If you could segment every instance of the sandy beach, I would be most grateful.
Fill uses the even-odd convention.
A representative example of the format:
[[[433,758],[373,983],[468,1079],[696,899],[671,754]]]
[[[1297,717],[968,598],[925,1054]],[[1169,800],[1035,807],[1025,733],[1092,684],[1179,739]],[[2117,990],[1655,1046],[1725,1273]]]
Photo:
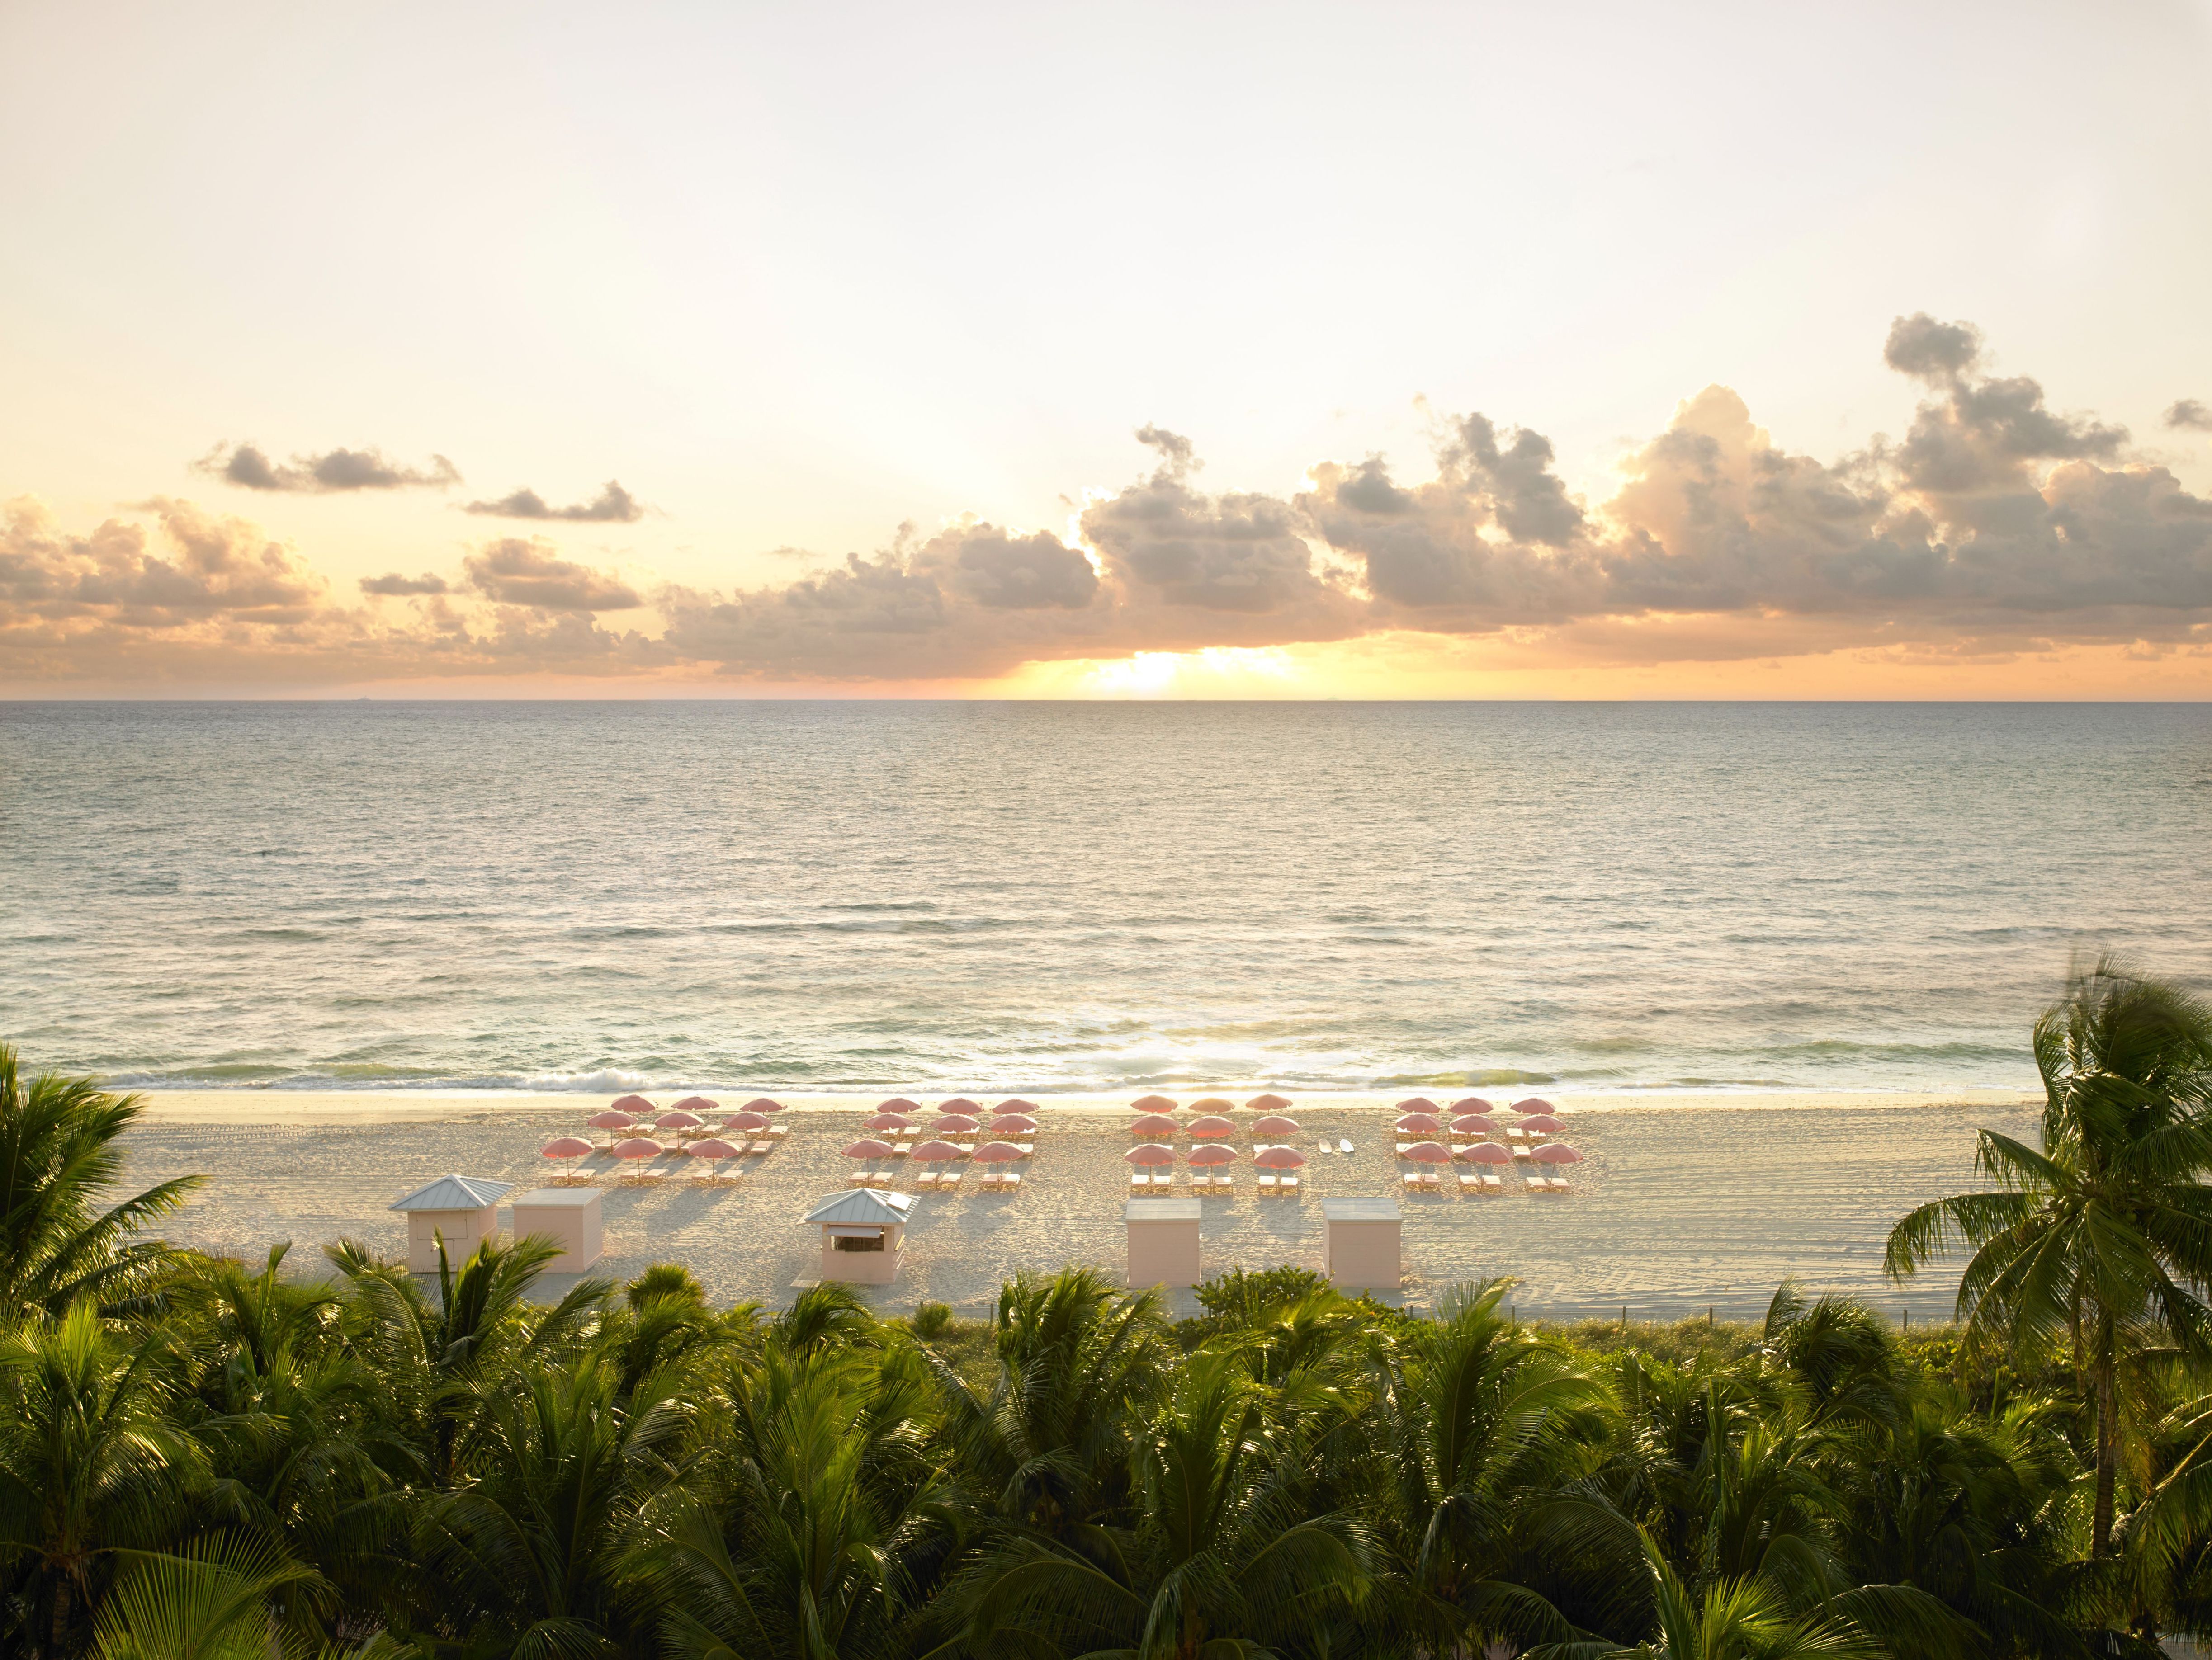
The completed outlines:
[[[1405,1301],[1417,1306],[1458,1280],[1510,1274],[1523,1312],[1567,1316],[1627,1307],[1638,1318],[1757,1312],[1785,1274],[1927,1319],[1948,1314],[1956,1271],[1899,1291],[1879,1271],[1883,1238],[1899,1214],[1926,1198],[1974,1184],[1971,1156],[1978,1125],[2033,1135],[2034,1106],[2016,1094],[1553,1094],[1584,1159],[1566,1197],[1402,1195],[1390,1128],[1395,1101],[1371,1096],[1309,1096],[1293,1102],[1306,1190],[1298,1200],[1259,1197],[1243,1164],[1237,1197],[1206,1199],[1202,1227],[1206,1272],[1283,1263],[1321,1266],[1320,1198],[1400,1192],[1404,1211]],[[183,1244],[252,1256],[287,1239],[302,1260],[342,1235],[396,1255],[405,1235],[392,1200],[447,1171],[536,1187],[549,1172],[537,1148],[605,1104],[597,1096],[205,1091],[155,1094],[130,1142],[130,1178],[142,1183],[198,1171],[212,1179],[167,1233]],[[684,1167],[657,1190],[612,1184],[610,1160],[586,1166],[605,1184],[607,1252],[598,1271],[623,1276],[659,1259],[684,1262],[718,1300],[785,1304],[817,1266],[817,1235],[799,1221],[811,1202],[844,1185],[853,1166],[841,1154],[878,1098],[785,1096],[789,1134],[773,1154],[744,1160],[734,1185],[696,1185]],[[1121,1273],[1129,1110],[1123,1099],[1046,1100],[1034,1155],[1018,1195],[962,1193],[920,1198],[897,1284],[874,1295],[889,1310],[933,1299],[978,1312],[1013,1272],[1080,1261]],[[1318,1153],[1322,1139],[1352,1141],[1353,1154]]]

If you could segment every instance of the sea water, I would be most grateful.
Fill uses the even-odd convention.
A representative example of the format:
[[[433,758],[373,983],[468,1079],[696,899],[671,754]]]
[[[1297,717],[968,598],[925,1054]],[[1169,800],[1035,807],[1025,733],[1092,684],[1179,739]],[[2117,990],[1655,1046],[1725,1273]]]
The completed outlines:
[[[2212,707],[2192,706],[323,702],[0,705],[0,1033],[27,1060],[137,1085],[1078,1093],[1267,1082],[1288,1091],[1490,1087],[1913,1089],[2033,1085],[2027,1034],[2076,954],[2110,948],[2195,985],[2212,980]]]

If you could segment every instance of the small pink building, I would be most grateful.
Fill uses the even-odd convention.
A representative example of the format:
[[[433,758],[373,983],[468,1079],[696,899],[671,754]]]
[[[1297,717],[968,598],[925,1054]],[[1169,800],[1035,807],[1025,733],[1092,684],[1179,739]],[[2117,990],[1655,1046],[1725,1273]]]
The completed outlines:
[[[888,1284],[896,1279],[907,1217],[915,1202],[914,1195],[870,1189],[854,1189],[823,1198],[807,1213],[805,1221],[818,1225],[822,1232],[820,1279],[851,1283]]]
[[[511,1233],[518,1239],[538,1234],[562,1245],[562,1254],[548,1262],[545,1269],[551,1273],[581,1273],[597,1261],[603,1251],[602,1194],[597,1188],[548,1188],[515,1196],[512,1202]]]
[[[1157,1287],[1176,1288],[1197,1286],[1203,1278],[1200,1267],[1200,1201],[1193,1197],[1129,1199],[1125,1205],[1127,1245],[1127,1285],[1134,1291]]]
[[[1322,1207],[1324,1219],[1324,1268],[1332,1281],[1341,1289],[1398,1289],[1402,1284],[1400,1208],[1395,1197],[1380,1196],[1323,1199]]]
[[[435,1273],[439,1267],[438,1240],[443,1239],[447,1262],[456,1267],[483,1241],[495,1234],[498,1201],[512,1189],[513,1184],[447,1174],[396,1201],[389,1209],[407,1215],[409,1233],[408,1263],[410,1273]]]

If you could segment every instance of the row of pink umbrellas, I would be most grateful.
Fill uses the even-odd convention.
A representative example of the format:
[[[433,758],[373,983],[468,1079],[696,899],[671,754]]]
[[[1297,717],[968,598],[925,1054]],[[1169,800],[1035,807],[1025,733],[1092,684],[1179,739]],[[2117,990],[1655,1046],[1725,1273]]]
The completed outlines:
[[[1146,1094],[1131,1102],[1132,1110],[1145,1114],[1166,1114],[1185,1110],[1170,1098],[1157,1094]],[[1261,1094],[1243,1103],[1243,1109],[1263,1112],[1279,1112],[1290,1106],[1290,1100],[1279,1094]],[[1206,1097],[1193,1102],[1188,1110],[1202,1114],[1227,1112],[1237,1110],[1237,1104],[1222,1097]]]
[[[970,1154],[954,1143],[942,1140],[928,1140],[912,1148],[911,1158],[927,1164],[971,1158],[984,1163],[1010,1162],[1030,1156],[1022,1148],[1005,1141],[993,1141],[979,1146]],[[879,1139],[863,1138],[842,1149],[843,1156],[858,1160],[876,1160],[891,1156],[896,1149]]]
[[[966,1097],[954,1097],[940,1102],[939,1111],[981,1118],[985,1109],[977,1102]],[[910,1098],[899,1097],[885,1100],[879,1105],[878,1112],[915,1115],[925,1110]],[[1033,1113],[1038,1110],[1035,1103],[1022,1098],[1010,1098],[1000,1103],[995,1111],[1000,1113]]]
[[[921,1121],[899,1112],[879,1112],[865,1121],[863,1127],[872,1131],[907,1133],[923,1128]],[[930,1123],[927,1127],[937,1134],[972,1133],[984,1127],[979,1116],[946,1112]],[[995,1135],[1034,1134],[1039,1122],[1028,1113],[1009,1112],[992,1118],[988,1127]]]
[[[1259,1148],[1251,1160],[1257,1167],[1272,1169],[1297,1168],[1307,1163],[1304,1154],[1291,1147],[1275,1145]],[[1174,1148],[1154,1142],[1134,1146],[1124,1156],[1127,1162],[1135,1166],[1157,1166],[1173,1165],[1176,1156]],[[1188,1164],[1197,1168],[1233,1163],[1237,1156],[1234,1148],[1208,1142],[1192,1147],[1187,1157]]]
[[[1512,1151],[1502,1144],[1488,1142],[1476,1144],[1455,1155],[1451,1150],[1435,1142],[1424,1142],[1407,1148],[1400,1156],[1414,1162],[1440,1164],[1450,1161],[1455,1156],[1467,1162],[1505,1165],[1513,1161]],[[1549,1142],[1534,1148],[1528,1155],[1532,1161],[1547,1164],[1566,1164],[1581,1161],[1583,1155],[1565,1143]]]
[[[1482,1114],[1469,1114],[1455,1117],[1447,1123],[1431,1113],[1411,1112],[1401,1115],[1395,1121],[1395,1128],[1401,1131],[1431,1136],[1443,1133],[1448,1127],[1454,1134],[1493,1135],[1500,1129],[1495,1120]],[[1559,1118],[1549,1114],[1535,1114],[1521,1120],[1515,1128],[1540,1135],[1564,1134],[1567,1126]]]
[[[1145,1113],[1130,1122],[1131,1133],[1152,1138],[1186,1134],[1199,1141],[1212,1141],[1247,1132],[1259,1136],[1297,1134],[1300,1127],[1294,1120],[1279,1114],[1265,1115],[1241,1128],[1226,1116],[1209,1115],[1195,1118],[1184,1124],[1164,1114]]]

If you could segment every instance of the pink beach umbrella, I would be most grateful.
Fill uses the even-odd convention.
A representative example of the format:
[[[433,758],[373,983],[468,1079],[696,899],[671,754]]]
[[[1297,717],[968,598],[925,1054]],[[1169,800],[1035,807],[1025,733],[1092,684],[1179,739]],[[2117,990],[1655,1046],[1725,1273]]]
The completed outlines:
[[[635,1121],[629,1113],[609,1109],[592,1115],[586,1121],[588,1127],[608,1130],[629,1129]]]
[[[988,1127],[994,1136],[1034,1134],[1037,1128],[1037,1121],[1033,1118],[1020,1112],[1002,1114],[993,1120]]]
[[[1492,1111],[1492,1103],[1481,1097],[1467,1097],[1455,1102],[1451,1110],[1455,1113],[1486,1114]]]
[[[940,1112],[980,1118],[981,1109],[977,1102],[964,1097],[955,1097],[940,1103]]]
[[[878,1112],[864,1122],[864,1128],[872,1131],[888,1131],[901,1132],[910,1130],[914,1126],[914,1121],[896,1112]]]
[[[724,1121],[723,1128],[727,1130],[747,1131],[758,1131],[769,1127],[770,1121],[766,1116],[755,1112],[744,1111],[735,1113]]]
[[[1566,1125],[1557,1118],[1547,1114],[1537,1114],[1523,1119],[1519,1126],[1523,1131],[1546,1135],[1554,1135],[1565,1133]]]
[[[1158,1094],[1147,1094],[1131,1102],[1132,1110],[1142,1113],[1170,1113],[1179,1109],[1171,1099]]]
[[[1439,1110],[1436,1102],[1425,1097],[1413,1097],[1401,1101],[1396,1105],[1401,1113],[1424,1113],[1435,1116]]]
[[[1292,1118],[1278,1114],[1270,1114],[1258,1118],[1251,1126],[1251,1131],[1255,1136],[1273,1137],[1297,1134],[1301,1127]]]
[[[1531,1097],[1514,1103],[1512,1110],[1522,1114],[1550,1114],[1555,1111],[1553,1104],[1540,1098]]]
[[[878,1111],[884,1112],[917,1113],[921,1111],[918,1103],[908,1098],[899,1097],[888,1100],[880,1103]]]
[[[678,1110],[687,1111],[703,1115],[719,1111],[719,1103],[710,1099],[694,1094],[679,1100],[674,1105]]]
[[[1216,1141],[1236,1135],[1237,1131],[1236,1124],[1228,1118],[1218,1115],[1208,1115],[1193,1120],[1187,1127],[1188,1132],[1194,1141]]]
[[[1497,1142],[1485,1142],[1470,1148],[1460,1156],[1464,1161],[1479,1164],[1509,1164],[1512,1162],[1512,1154],[1509,1148]]]
[[[1401,1131],[1431,1136],[1442,1133],[1444,1125],[1434,1114],[1424,1112],[1410,1112],[1401,1115],[1395,1122],[1395,1128]]]
[[[1036,1104],[1022,1098],[1010,1098],[1000,1103],[996,1110],[1000,1114],[1032,1114],[1038,1111]]]
[[[943,1140],[926,1141],[913,1150],[912,1157],[918,1161],[927,1163],[939,1163],[963,1159],[968,1156],[957,1145]]]
[[[625,1160],[644,1160],[659,1156],[664,1150],[660,1142],[649,1137],[630,1137],[615,1143],[610,1150],[616,1158]]]
[[[1153,1138],[1173,1136],[1180,1132],[1181,1126],[1172,1118],[1161,1114],[1146,1114],[1133,1121],[1129,1127],[1133,1133],[1140,1136]]]
[[[1584,1156],[1569,1145],[1553,1142],[1534,1149],[1530,1155],[1531,1161],[1550,1165],[1564,1165],[1581,1161]]]
[[[1218,1114],[1236,1111],[1236,1104],[1223,1097],[1206,1097],[1193,1102],[1189,1110],[1200,1114]]]
[[[700,1140],[690,1144],[688,1150],[690,1156],[714,1160],[725,1160],[740,1156],[742,1149],[719,1137],[711,1137]]]
[[[762,1097],[746,1102],[743,1110],[765,1113],[773,1113],[784,1110],[782,1104],[769,1098]]]
[[[979,1120],[973,1117],[958,1113],[946,1113],[935,1120],[930,1128],[939,1134],[956,1133],[972,1133],[979,1128]]]
[[[1272,1169],[1297,1168],[1304,1166],[1307,1161],[1304,1154],[1293,1148],[1284,1146],[1271,1146],[1260,1150],[1252,1161],[1259,1167]]]
[[[1124,1156],[1126,1161],[1136,1166],[1171,1166],[1176,1160],[1173,1148],[1157,1143],[1144,1143],[1132,1148]]]
[[[699,1116],[688,1111],[671,1111],[661,1114],[654,1121],[657,1128],[663,1130],[679,1130],[699,1127],[703,1121]]]
[[[1232,1148],[1217,1143],[1207,1143],[1193,1147],[1188,1159],[1188,1163],[1194,1167],[1216,1166],[1233,1163],[1237,1156]]]
[[[611,1110],[629,1112],[634,1115],[647,1113],[653,1111],[653,1104],[642,1095],[628,1094],[616,1100],[611,1105]]]
[[[541,1156],[549,1160],[566,1162],[581,1159],[589,1155],[592,1150],[592,1143],[578,1136],[565,1136],[555,1139],[541,1148]]]
[[[1255,1096],[1244,1104],[1248,1109],[1265,1113],[1280,1112],[1291,1105],[1288,1099],[1279,1094],[1267,1093]]]
[[[890,1145],[875,1138],[861,1138],[841,1150],[843,1157],[862,1160],[874,1160],[890,1156],[894,1151]]]
[[[1468,1135],[1494,1136],[1499,1128],[1492,1119],[1480,1114],[1470,1114],[1453,1118],[1450,1128],[1455,1134]]]
[[[992,1164],[1010,1163],[1029,1156],[1020,1148],[1004,1141],[993,1141],[978,1147],[973,1157],[979,1162]]]
[[[1440,1164],[1449,1162],[1451,1156],[1447,1148],[1435,1142],[1422,1142],[1407,1148],[1401,1156],[1412,1161],[1426,1164]]]

